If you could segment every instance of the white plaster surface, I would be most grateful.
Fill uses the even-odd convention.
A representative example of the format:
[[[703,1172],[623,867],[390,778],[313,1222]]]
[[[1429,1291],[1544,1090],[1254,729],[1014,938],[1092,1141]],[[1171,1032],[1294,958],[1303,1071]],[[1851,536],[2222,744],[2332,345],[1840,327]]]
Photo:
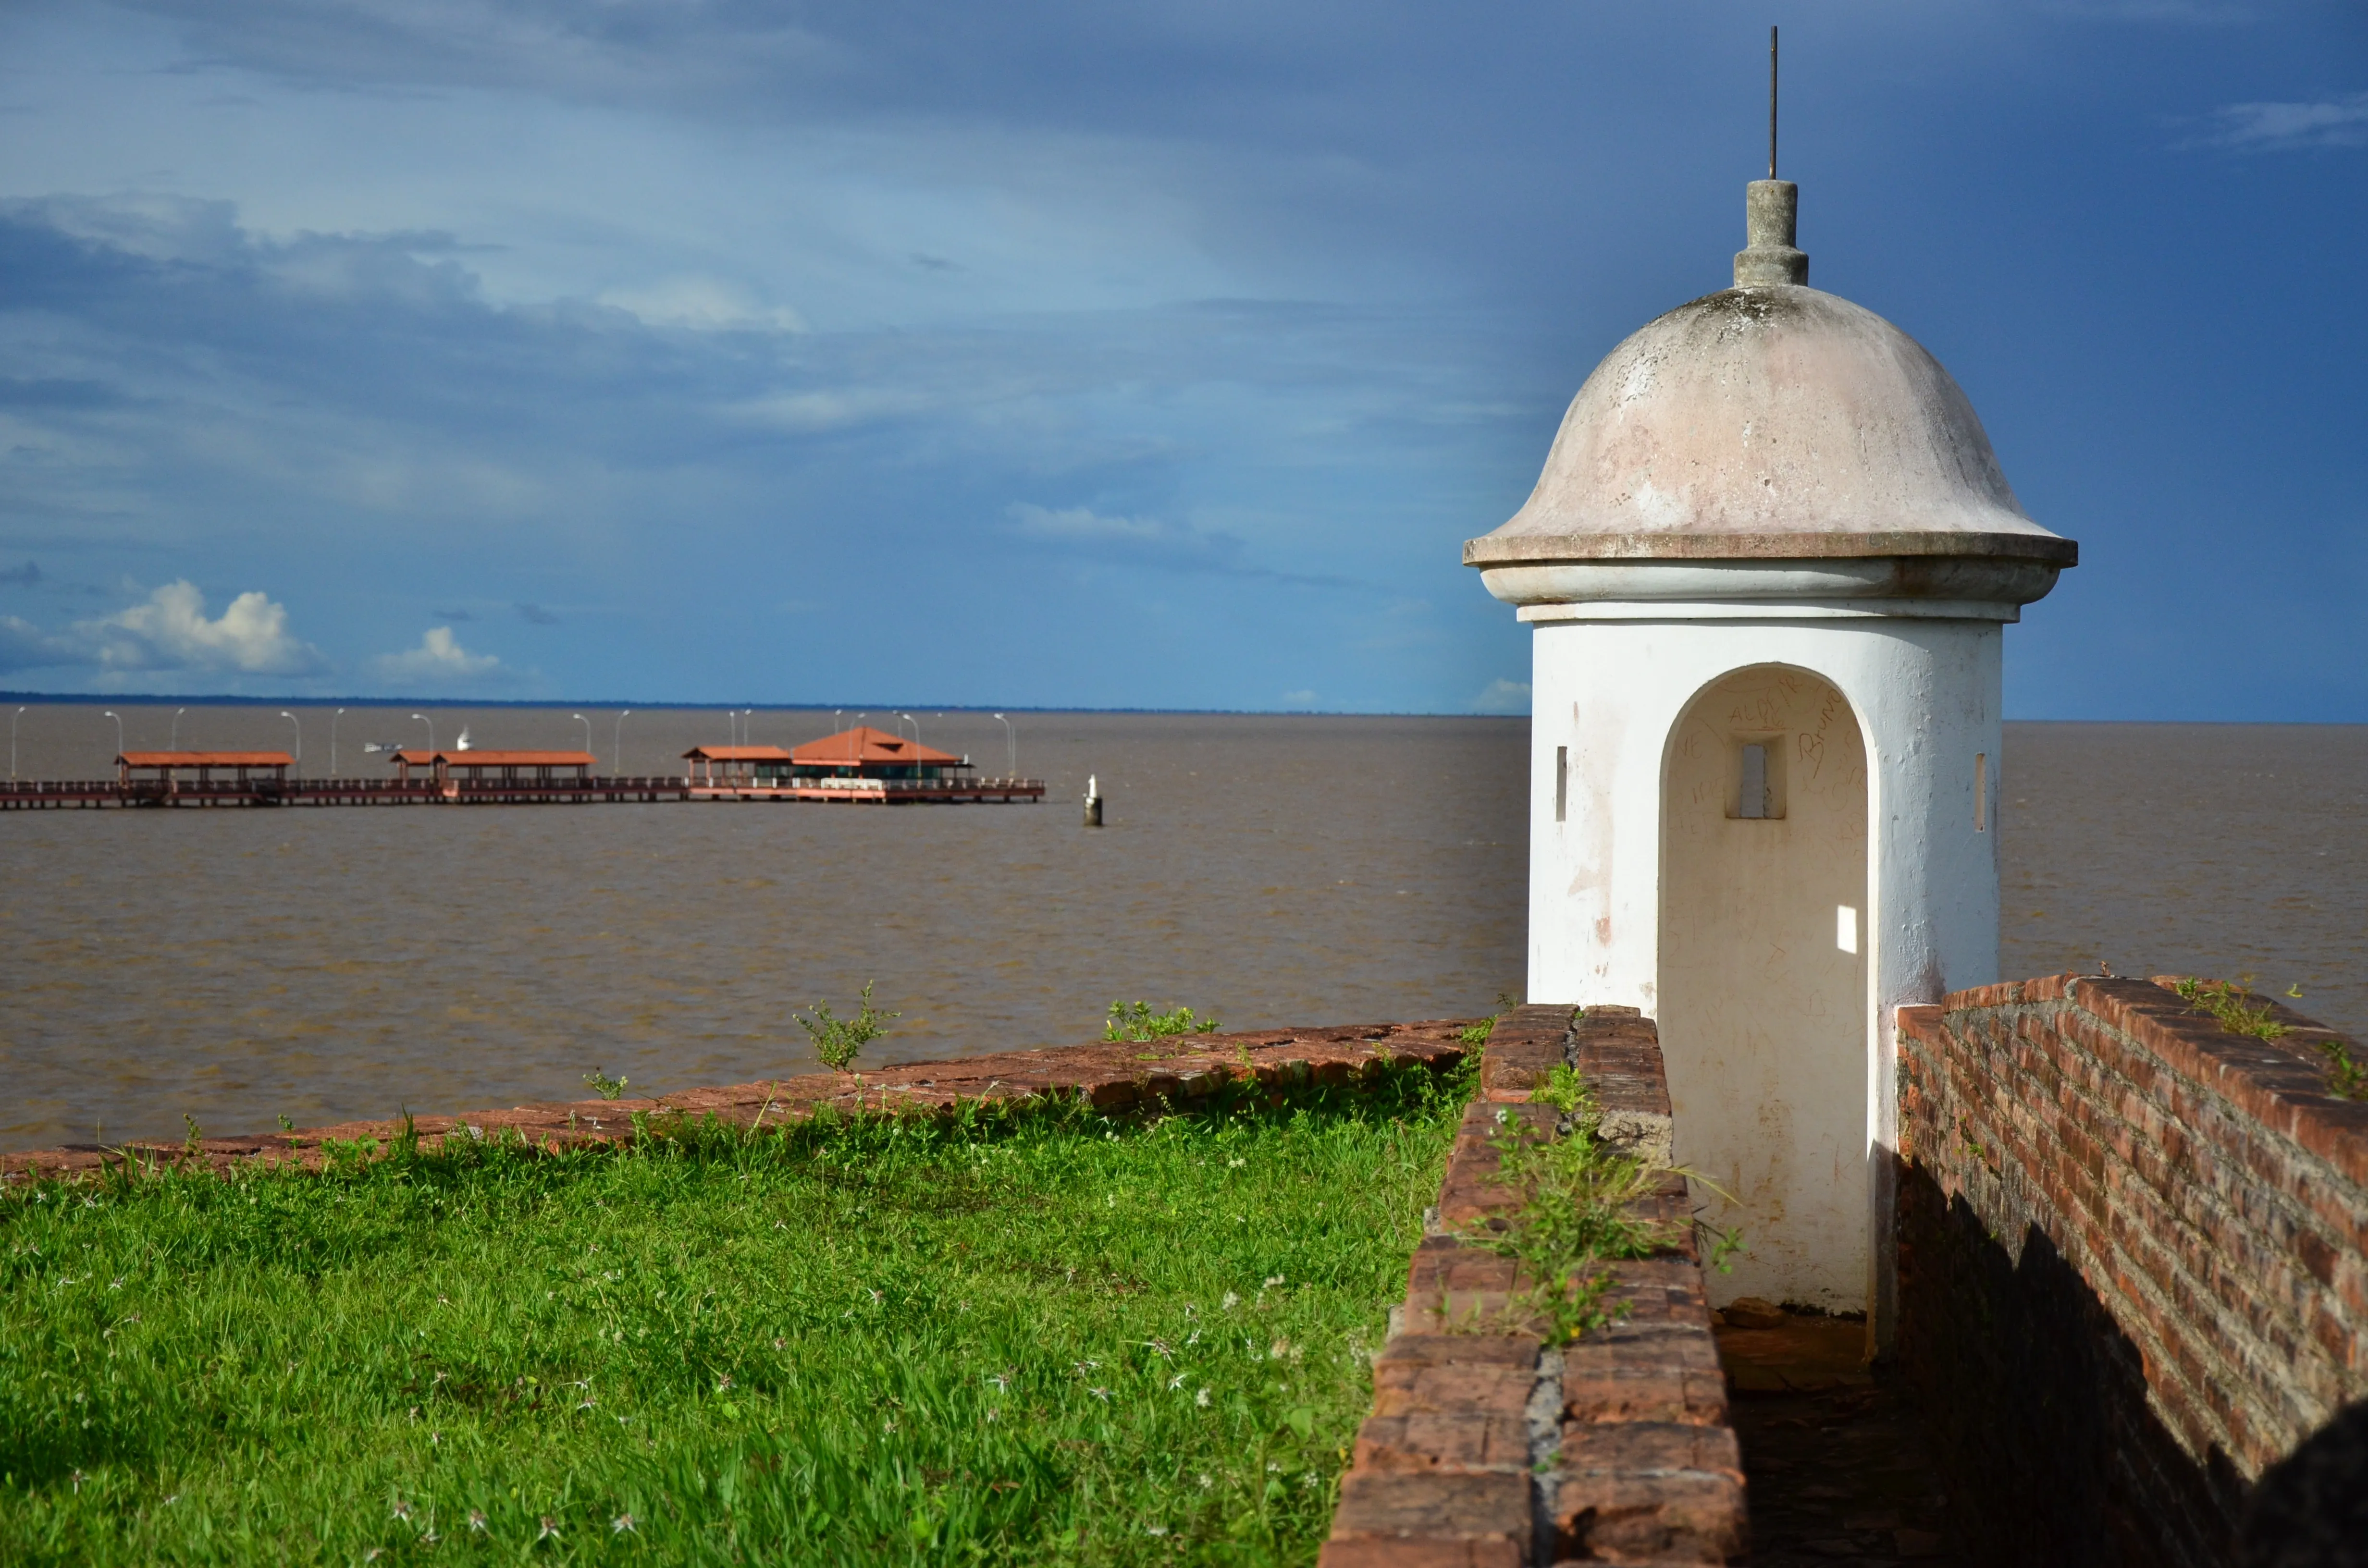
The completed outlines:
[[[1869,1142],[1865,1076],[1873,1061],[1860,923],[1868,900],[1867,755],[1856,712],[1833,685],[1791,665],[1759,665],[1725,676],[1692,698],[1670,735],[1663,777],[1657,971],[1658,1024],[1677,1118],[1677,1161],[1710,1177],[1696,1187],[1713,1224],[1740,1227],[1746,1245],[1721,1290],[1833,1308],[1861,1308],[1868,1274],[1864,1167]]]
[[[2023,514],[1969,401],[1930,354],[1873,312],[1802,285],[1757,283],[1691,301],[1647,324],[1610,353],[1574,398],[1530,499],[1509,522],[1464,547],[1490,592],[1533,624],[1529,1000],[1631,1005],[1659,1019],[1674,1106],[1678,1157],[1736,1195],[1733,1204],[1698,1183],[1696,1196],[1717,1222],[1740,1224],[1747,1248],[1733,1274],[1712,1278],[1714,1301],[1748,1293],[1869,1313],[1875,1346],[1888,1341],[1896,1007],[1998,978],[1998,835],[1976,822],[1976,766],[1998,777],[2002,629],[2077,559],[2077,547]],[[1777,819],[1728,814],[1745,744],[1766,744]]]
[[[1749,1251],[1731,1275],[1712,1277],[1714,1301],[1756,1293],[1857,1311],[1873,1303],[1888,1214],[1878,1153],[1892,1146],[1896,1124],[1893,1008],[1997,979],[1998,895],[1996,835],[1975,824],[1975,758],[1999,756],[2001,627],[1994,620],[1858,617],[1756,619],[1557,620],[1534,629],[1529,984],[1531,1001],[1632,1005],[1662,1020],[1680,1156],[1723,1184],[1786,1168],[1802,1183],[1775,1210],[1763,1197],[1739,1215]],[[1760,982],[1702,980],[1703,957],[1681,950],[1679,973],[1665,968],[1663,912],[1757,896],[1748,880],[1702,887],[1717,862],[1680,862],[1694,885],[1665,891],[1665,804],[1670,778],[1686,777],[1679,721],[1699,696],[1736,671],[1776,665],[1827,682],[1847,705],[1863,752],[1872,847],[1864,855],[1857,1016],[1809,1047],[1793,1035],[1762,1036],[1768,1058],[1747,1072],[1729,1020],[1799,1003],[1784,986],[1738,1000]],[[1771,1152],[1748,1147],[1760,1118],[1848,1131],[1815,1180]],[[1840,1077],[1828,1048],[1844,1032],[1856,1041],[1857,1063]],[[1554,818],[1557,747],[1568,756],[1565,820]],[[1832,945],[1834,893],[1805,939]],[[1820,1219],[1845,1210],[1857,1217],[1848,1240]],[[1714,995],[1677,997],[1673,986],[1712,983]],[[1831,976],[1799,983],[1827,1004]],[[1832,865],[1818,869],[1816,900],[1827,901]],[[1766,956],[1736,950],[1732,976]],[[1797,751],[1801,729],[1770,729]],[[1721,1213],[1725,1204],[1704,1187],[1696,1194]]]
[[[2009,488],[1977,415],[1957,384],[1927,351],[1886,320],[1847,301],[1804,286],[1728,290],[1685,304],[1643,327],[1609,354],[1572,401],[1531,497],[1495,536],[1944,533],[2055,537],[2027,517]]]

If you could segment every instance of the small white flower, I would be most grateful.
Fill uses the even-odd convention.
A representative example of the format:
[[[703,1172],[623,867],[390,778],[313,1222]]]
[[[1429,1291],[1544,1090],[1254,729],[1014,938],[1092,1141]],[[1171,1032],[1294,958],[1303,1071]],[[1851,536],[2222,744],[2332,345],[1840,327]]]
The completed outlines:
[[[1261,1290],[1281,1286],[1284,1283],[1284,1277],[1279,1274],[1263,1279]]]
[[[1221,1304],[1223,1309],[1230,1311],[1239,1304],[1239,1298],[1236,1293],[1229,1290],[1225,1293]]]
[[[620,1534],[636,1531],[637,1527],[633,1517],[628,1512],[612,1520],[612,1533]]]
[[[482,1512],[472,1510],[468,1517],[468,1526],[472,1532],[483,1533],[487,1529],[487,1522],[485,1517]]]
[[[1196,1406],[1205,1408],[1211,1404],[1211,1391],[1204,1386],[1197,1392],[1195,1402]]]
[[[1247,1162],[1243,1158],[1236,1157],[1228,1160],[1226,1168],[1239,1168],[1245,1166]]]
[[[1208,1473],[1201,1473],[1197,1476],[1198,1484],[1203,1489],[1209,1489],[1213,1485],[1212,1479]]]
[[[551,1516],[543,1516],[540,1517],[541,1529],[537,1540],[557,1538],[558,1527],[556,1522]]]
[[[1088,1390],[1090,1394],[1107,1403],[1110,1397],[1110,1391],[1103,1387],[1095,1387]]]
[[[398,1500],[392,1506],[392,1517],[398,1520],[407,1520],[411,1516],[413,1509],[411,1503],[404,1500]]]
[[[1164,1526],[1150,1526],[1145,1528],[1146,1535],[1153,1537],[1165,1537],[1168,1532],[1167,1528]]]

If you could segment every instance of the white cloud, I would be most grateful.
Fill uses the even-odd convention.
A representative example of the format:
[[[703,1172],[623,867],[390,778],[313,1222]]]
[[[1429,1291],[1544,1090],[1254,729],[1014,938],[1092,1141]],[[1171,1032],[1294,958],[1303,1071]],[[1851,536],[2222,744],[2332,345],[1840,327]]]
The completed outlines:
[[[690,275],[669,278],[642,289],[609,289],[598,295],[599,302],[630,312],[646,324],[707,331],[753,331],[803,333],[808,330],[806,322],[795,310],[767,305],[735,285],[708,277]]]
[[[1471,706],[1477,712],[1503,714],[1527,714],[1531,709],[1531,685],[1503,678],[1493,681],[1474,698]]]
[[[2203,140],[2210,144],[2245,150],[2283,150],[2312,147],[2368,145],[2368,91],[2337,99],[2315,102],[2255,102],[2222,106],[2210,116],[2214,129]]]
[[[502,671],[500,661],[495,655],[469,653],[457,641],[450,627],[435,627],[424,632],[419,646],[401,653],[381,655],[371,662],[381,678],[390,681],[418,680],[444,683],[482,679]]]
[[[257,590],[237,596],[217,619],[207,619],[203,593],[185,579],[154,589],[147,601],[103,618],[76,623],[68,638],[51,640],[53,645],[74,648],[82,656],[67,662],[89,662],[109,671],[200,670],[279,675],[313,674],[324,666],[318,652],[289,633],[287,609]]]
[[[1082,507],[1053,509],[1024,502],[1007,508],[1018,533],[1030,538],[1076,542],[1095,541],[1123,541],[1133,543],[1169,543],[1192,538],[1190,533],[1153,519],[1109,516]]]

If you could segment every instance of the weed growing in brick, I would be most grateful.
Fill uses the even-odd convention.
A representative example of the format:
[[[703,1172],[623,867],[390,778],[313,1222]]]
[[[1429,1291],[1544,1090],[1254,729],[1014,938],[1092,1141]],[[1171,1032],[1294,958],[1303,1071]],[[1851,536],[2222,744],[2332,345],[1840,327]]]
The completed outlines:
[[[814,1003],[809,1015],[793,1015],[813,1041],[817,1057],[835,1072],[847,1072],[863,1046],[886,1032],[886,1024],[900,1017],[901,1013],[877,1011],[872,1005],[873,982],[868,981],[860,993],[859,1015],[849,1020],[835,1017],[826,1003]]]
[[[2192,1010],[2212,1016],[2226,1031],[2267,1040],[2274,1040],[2292,1031],[2289,1027],[2273,1021],[2274,1006],[2267,1001],[2253,1006],[2248,987],[2226,981],[2208,981],[2188,976],[2174,983],[2174,992],[2189,1004]]]
[[[1182,1006],[1167,1014],[1156,1013],[1146,1001],[1130,1003],[1113,1001],[1108,1012],[1103,1038],[1106,1042],[1151,1042],[1161,1039],[1193,1033],[1215,1033],[1221,1026],[1214,1017],[1196,1019],[1192,1009]]]
[[[1497,996],[1498,1011],[1458,1032],[1458,1038],[1463,1044],[1474,1047],[1484,1046],[1493,1035],[1493,1029],[1501,1017],[1520,1005],[1517,999],[1508,994],[1501,993]]]
[[[2187,977],[2175,982],[2173,989],[2194,1010],[2212,1016],[2228,1031],[2265,1040],[2275,1040],[2292,1032],[2291,1027],[2273,1021],[2273,1004],[2250,1005],[2251,993],[2246,985]],[[2348,1040],[2333,1038],[2312,1042],[2326,1061],[2329,1093],[2336,1097],[2368,1101],[2368,1065],[2353,1060]],[[2299,986],[2290,988],[2288,995],[2299,997]]]
[[[1245,1099],[1155,1121],[1112,1121],[1076,1104],[922,1118],[833,1120],[754,1134],[660,1119],[637,1146],[540,1154],[498,1139],[344,1147],[326,1174],[139,1175],[0,1198],[0,1562],[98,1563],[518,1560],[871,1564],[1307,1562],[1327,1527],[1333,1489],[1371,1389],[1366,1354],[1380,1342],[1470,1083],[1411,1066],[1379,1070],[1364,1094],[1314,1090],[1279,1104]]]
[[[1474,1226],[1464,1234],[1467,1242],[1516,1260],[1529,1286],[1508,1307],[1508,1317],[1538,1324],[1549,1343],[1566,1343],[1610,1320],[1601,1301],[1611,1278],[1602,1265],[1614,1260],[1645,1256],[1670,1244],[1658,1227],[1628,1218],[1625,1206],[1648,1193],[1663,1175],[1646,1161],[1612,1153],[1597,1137],[1600,1119],[1590,1089],[1569,1066],[1558,1064],[1530,1097],[1562,1111],[1562,1135],[1544,1137],[1525,1122],[1506,1117],[1492,1142],[1499,1155],[1499,1181],[1521,1193],[1520,1205],[1492,1225]]]

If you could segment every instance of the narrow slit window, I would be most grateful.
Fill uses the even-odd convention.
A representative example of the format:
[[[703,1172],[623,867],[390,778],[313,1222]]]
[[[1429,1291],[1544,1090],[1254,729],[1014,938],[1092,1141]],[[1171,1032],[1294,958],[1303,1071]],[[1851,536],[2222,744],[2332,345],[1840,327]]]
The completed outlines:
[[[1987,754],[1977,754],[1975,761],[1975,778],[1974,783],[1974,813],[1975,824],[1977,832],[1986,832],[1987,827],[1988,803],[1987,765]]]
[[[1554,820],[1559,823],[1566,820],[1568,769],[1566,746],[1557,746],[1555,753],[1554,802]]]
[[[1747,819],[1765,819],[1768,815],[1768,766],[1767,746],[1759,744],[1749,744],[1741,747],[1740,781],[1738,795],[1737,816]]]
[[[1854,955],[1858,953],[1860,945],[1858,910],[1853,906],[1837,905],[1836,948],[1841,952]]]

